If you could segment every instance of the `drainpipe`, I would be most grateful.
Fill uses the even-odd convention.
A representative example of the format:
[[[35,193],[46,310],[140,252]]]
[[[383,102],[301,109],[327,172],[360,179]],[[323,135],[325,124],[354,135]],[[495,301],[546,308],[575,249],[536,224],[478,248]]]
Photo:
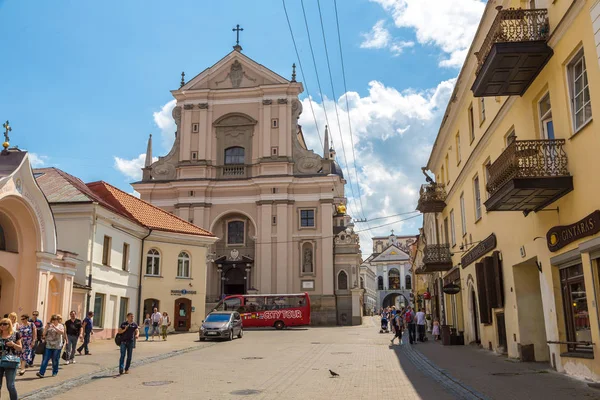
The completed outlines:
[[[90,311],[91,297],[92,277],[94,254],[94,248],[97,225],[97,207],[98,203],[93,203],[92,218],[93,219],[91,232],[90,237],[89,265],[87,270],[88,280],[88,286],[89,288],[86,299],[86,314]]]
[[[145,316],[142,316],[143,310],[143,305],[141,304],[142,290],[143,263],[144,251],[144,241],[152,234],[152,229],[149,229],[148,234],[142,238],[141,242],[140,255],[140,264],[138,286],[138,293],[137,297],[138,305],[138,309],[139,311],[137,320],[139,326],[144,320]]]

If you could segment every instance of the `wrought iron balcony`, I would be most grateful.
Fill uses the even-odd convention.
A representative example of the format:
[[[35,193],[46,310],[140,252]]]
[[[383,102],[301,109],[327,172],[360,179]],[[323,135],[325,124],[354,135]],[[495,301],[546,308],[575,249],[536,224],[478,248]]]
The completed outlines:
[[[489,179],[486,188],[489,194],[489,199],[485,202],[486,210],[491,211],[538,211],[573,190],[573,182],[568,170],[568,159],[564,148],[565,139],[556,139],[554,140],[514,140],[504,151],[488,168]]]
[[[227,165],[219,167],[220,178],[225,179],[235,179],[246,178],[247,176],[246,170],[246,166],[242,164],[236,164],[234,165]]]
[[[420,273],[426,273],[442,271],[449,271],[452,267],[452,261],[450,249],[450,244],[430,244],[425,246],[423,256],[423,264]]]
[[[446,206],[445,200],[446,196],[445,188],[443,184],[439,184],[434,182],[434,183],[425,184],[421,186],[419,199],[417,206],[417,210],[423,213],[432,213],[441,212]]]
[[[543,68],[553,53],[547,42],[549,35],[549,28],[548,13],[546,9],[509,9],[503,10],[498,6],[498,13],[479,51],[475,53],[478,60],[477,75],[472,88],[475,97],[522,95]]]

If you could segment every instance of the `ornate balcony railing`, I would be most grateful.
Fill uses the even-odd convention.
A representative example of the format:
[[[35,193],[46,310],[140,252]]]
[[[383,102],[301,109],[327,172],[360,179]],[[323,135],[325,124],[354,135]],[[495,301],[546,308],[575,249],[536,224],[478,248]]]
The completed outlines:
[[[434,183],[425,184],[421,186],[419,199],[418,201],[417,210],[423,213],[436,212],[442,212],[446,205],[445,203],[446,195],[445,187],[443,184],[432,182]]]
[[[491,196],[499,189],[509,181],[516,178],[536,178],[559,177],[569,176],[567,155],[563,148],[565,143],[565,139],[556,139],[552,140],[516,140],[510,144],[498,158],[488,168],[489,179],[486,188]]]
[[[429,269],[430,266],[435,265],[449,265],[450,269],[452,266],[452,261],[450,249],[450,244],[430,244],[425,246],[424,250],[423,261],[425,268]]]
[[[246,177],[246,166],[244,165],[226,165],[222,167],[221,168],[221,173],[224,178],[241,178]]]
[[[546,9],[500,9],[479,51],[475,53],[478,60],[478,66],[476,74],[478,74],[486,60],[494,44],[499,43],[537,41],[547,40],[549,35],[549,30],[548,13]]]

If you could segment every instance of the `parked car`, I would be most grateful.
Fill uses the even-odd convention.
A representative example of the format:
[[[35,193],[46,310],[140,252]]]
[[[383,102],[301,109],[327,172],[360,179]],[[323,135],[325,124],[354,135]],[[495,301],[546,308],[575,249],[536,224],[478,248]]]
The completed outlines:
[[[240,314],[236,311],[223,311],[221,312],[211,312],[203,322],[199,332],[199,337],[200,341],[204,341],[207,339],[222,339],[233,340],[234,336],[236,336],[241,339],[243,336],[242,320]]]

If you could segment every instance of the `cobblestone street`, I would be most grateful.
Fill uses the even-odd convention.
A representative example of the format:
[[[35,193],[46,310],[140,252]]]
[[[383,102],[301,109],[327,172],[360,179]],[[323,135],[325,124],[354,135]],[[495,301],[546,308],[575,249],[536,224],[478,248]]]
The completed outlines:
[[[129,375],[117,376],[118,351],[111,341],[96,343],[94,356],[77,358],[81,361],[74,366],[63,366],[57,378],[36,379],[30,371],[16,382],[21,397],[29,399],[81,399],[115,398],[132,391],[137,398],[224,399],[421,399],[535,399],[600,398],[600,392],[589,388],[585,384],[549,370],[546,365],[514,362],[471,347],[445,347],[433,342],[412,346],[406,345],[389,347],[390,334],[378,334],[376,321],[368,317],[361,327],[312,328],[277,331],[270,329],[246,331],[243,339],[231,342],[199,343],[195,334],[174,335],[167,342],[139,344],[134,357],[136,362]],[[340,374],[339,378],[330,378],[328,368]]]

